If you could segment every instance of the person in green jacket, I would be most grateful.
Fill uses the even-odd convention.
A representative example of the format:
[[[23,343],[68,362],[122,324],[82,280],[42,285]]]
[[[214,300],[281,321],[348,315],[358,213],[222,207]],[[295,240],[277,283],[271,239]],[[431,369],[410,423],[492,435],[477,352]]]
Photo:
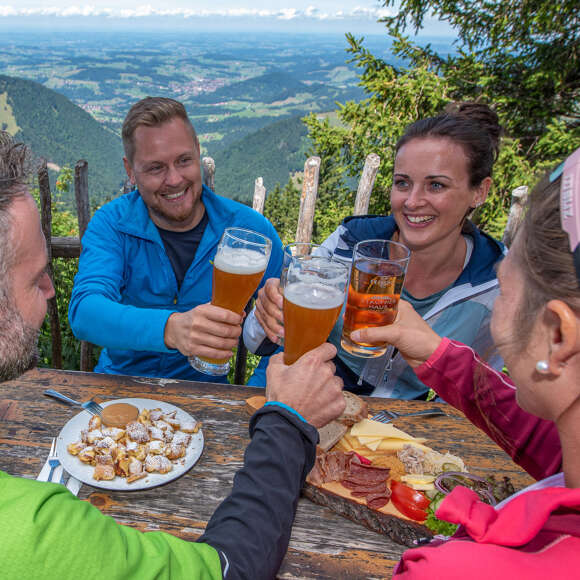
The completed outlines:
[[[163,532],[143,532],[119,524],[88,503],[79,500],[61,485],[24,479],[0,471],[0,576],[4,579],[55,578],[157,579],[274,578],[286,552],[300,490],[314,462],[318,428],[341,414],[345,405],[341,392],[343,382],[335,376],[331,360],[337,351],[331,344],[325,344],[304,356],[292,366],[283,365],[282,354],[273,357],[267,372],[267,404],[252,417],[250,424],[251,441],[245,453],[244,465],[235,476],[231,494],[218,506],[203,535],[195,542],[188,542]],[[13,379],[35,365],[38,333],[46,313],[46,301],[54,295],[54,288],[47,272],[47,253],[36,206],[27,186],[29,156],[26,146],[14,142],[8,133],[0,131],[0,382]]]

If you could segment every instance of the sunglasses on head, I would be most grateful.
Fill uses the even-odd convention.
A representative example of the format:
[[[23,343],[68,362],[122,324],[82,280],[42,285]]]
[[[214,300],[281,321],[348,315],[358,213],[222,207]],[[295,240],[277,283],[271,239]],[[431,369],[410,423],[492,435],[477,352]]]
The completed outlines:
[[[562,229],[569,235],[570,247],[578,280],[580,285],[580,148],[573,153],[559,166],[554,171],[550,176],[550,182],[554,181],[561,176],[560,197],[560,209]]]

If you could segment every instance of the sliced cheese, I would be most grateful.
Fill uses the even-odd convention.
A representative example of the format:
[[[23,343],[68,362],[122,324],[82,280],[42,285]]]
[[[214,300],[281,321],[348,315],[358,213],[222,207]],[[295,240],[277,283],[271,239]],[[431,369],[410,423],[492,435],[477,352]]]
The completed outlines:
[[[410,485],[412,484],[417,485],[433,484],[435,480],[436,476],[428,474],[406,474],[401,477],[401,481]]]
[[[425,451],[430,451],[430,448],[418,442],[406,439],[394,438],[390,438],[386,439],[383,439],[377,448],[384,451],[398,451],[402,449],[405,445],[411,445],[415,447],[419,448]]]
[[[361,445],[366,445],[370,443],[379,442],[384,438],[380,437],[376,437],[358,436],[357,438]]]
[[[407,485],[414,489],[418,491],[433,491],[436,489],[434,484],[432,483],[412,483],[406,482],[406,486]]]
[[[366,447],[373,451],[376,451],[383,440],[382,438],[378,438],[376,439],[372,439],[364,444]]]
[[[342,438],[341,440],[344,444],[345,446],[349,446],[351,450],[361,447],[357,438],[348,433],[346,433]]]
[[[366,419],[364,419],[351,427],[351,434],[358,437],[372,437],[404,439],[410,441],[414,441],[417,439],[390,424],[386,424]]]

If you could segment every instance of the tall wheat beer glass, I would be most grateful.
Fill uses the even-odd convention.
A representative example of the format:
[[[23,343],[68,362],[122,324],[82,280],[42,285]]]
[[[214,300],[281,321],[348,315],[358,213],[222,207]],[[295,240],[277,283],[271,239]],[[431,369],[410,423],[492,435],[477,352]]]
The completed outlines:
[[[356,343],[350,337],[352,332],[363,328],[389,325],[395,320],[399,301],[410,256],[410,250],[402,244],[396,242],[381,240],[366,240],[355,245],[351,269],[351,273],[341,341],[341,346],[348,352],[359,357],[372,358],[382,356],[386,351],[389,344]]]
[[[283,297],[283,291],[285,284],[287,271],[291,261],[294,258],[309,258],[314,255],[328,257],[329,259],[332,257],[332,253],[328,250],[317,244],[306,242],[293,242],[285,246],[283,252],[283,264],[280,279],[279,292]],[[283,337],[279,336],[277,342],[281,347],[284,343]],[[279,324],[283,326],[283,320],[278,320]]]
[[[271,240],[256,232],[240,228],[227,228],[222,236],[214,259],[212,297],[212,304],[232,311],[240,315],[260,283],[267,266],[271,251]],[[196,356],[189,359],[193,368],[205,374],[216,376],[226,375],[230,367],[229,360],[208,359]]]
[[[292,258],[303,258],[313,256],[332,258],[332,253],[327,249],[317,244],[306,242],[294,242],[284,246],[283,265],[281,279],[281,288],[283,288],[285,280],[285,276]]]
[[[338,317],[343,305],[348,279],[348,268],[343,264],[327,257],[311,256],[291,258],[284,280],[283,314],[284,318],[284,364],[292,364],[305,353],[322,344],[328,337]]]

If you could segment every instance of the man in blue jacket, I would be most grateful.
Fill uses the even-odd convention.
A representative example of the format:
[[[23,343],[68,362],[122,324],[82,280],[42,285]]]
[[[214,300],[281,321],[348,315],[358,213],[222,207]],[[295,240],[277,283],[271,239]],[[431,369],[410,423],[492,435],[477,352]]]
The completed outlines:
[[[226,227],[242,227],[259,232],[272,240],[271,258],[263,280],[279,276],[282,262],[282,245],[276,232],[269,221],[249,207],[217,195],[202,184],[199,143],[194,129],[182,104],[172,99],[149,96],[132,106],[124,122],[122,134],[125,153],[124,162],[127,173],[136,190],[107,204],[95,213],[82,240],[83,249],[69,307],[69,321],[76,337],[104,346],[95,372],[226,382],[226,378],[203,375],[189,366],[188,357],[194,355],[216,359],[229,358],[241,332],[242,316],[228,310],[211,305],[212,266],[218,243]]]

